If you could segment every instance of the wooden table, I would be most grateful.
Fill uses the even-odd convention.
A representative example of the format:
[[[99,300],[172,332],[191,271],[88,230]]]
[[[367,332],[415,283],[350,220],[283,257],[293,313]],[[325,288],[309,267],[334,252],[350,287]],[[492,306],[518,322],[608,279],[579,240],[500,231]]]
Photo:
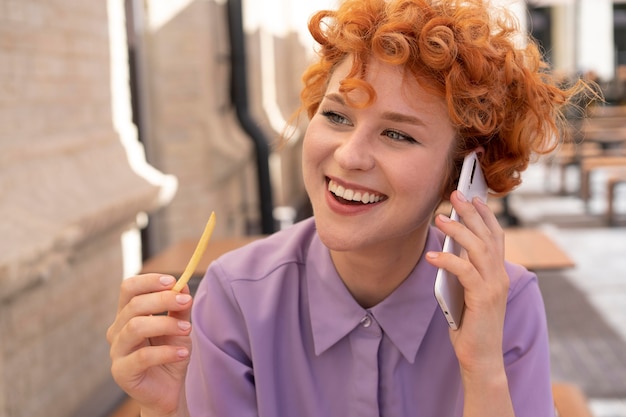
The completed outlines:
[[[146,260],[142,266],[141,273],[156,272],[170,274],[176,277],[180,276],[183,272],[193,253],[198,241],[193,239],[184,239],[176,243]],[[197,266],[193,274],[200,276],[204,275],[210,263],[223,254],[238,248],[259,239],[263,235],[255,235],[253,236],[236,237],[220,239],[212,239],[209,243],[206,251]]]
[[[505,258],[512,262],[520,264],[531,270],[551,270],[571,268],[575,266],[574,262],[552,239],[539,229],[531,228],[505,228]]]
[[[604,151],[622,148],[626,143],[626,118],[615,119],[618,123],[609,123],[598,120],[589,119],[583,126],[582,131],[582,136],[584,140],[598,143]]]
[[[529,228],[505,228],[505,259],[520,264],[531,270],[547,270],[571,268],[576,264],[559,248],[557,244],[539,229]],[[180,276],[184,270],[195,248],[197,241],[193,239],[187,239],[177,242],[144,262],[141,273],[155,272],[171,274],[176,277]],[[263,237],[260,235],[210,240],[207,250],[194,272],[194,276],[200,277],[204,274],[210,263],[221,255]]]

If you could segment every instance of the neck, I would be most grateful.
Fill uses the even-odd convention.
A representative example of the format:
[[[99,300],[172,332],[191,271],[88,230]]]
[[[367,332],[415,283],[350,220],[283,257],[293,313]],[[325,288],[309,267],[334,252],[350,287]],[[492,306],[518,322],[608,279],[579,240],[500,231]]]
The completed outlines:
[[[381,242],[374,247],[370,247],[354,251],[331,251],[332,260],[342,280],[356,301],[364,308],[370,308],[379,303],[392,293],[409,275],[421,257],[425,246],[427,230],[408,237],[402,237],[400,242]]]

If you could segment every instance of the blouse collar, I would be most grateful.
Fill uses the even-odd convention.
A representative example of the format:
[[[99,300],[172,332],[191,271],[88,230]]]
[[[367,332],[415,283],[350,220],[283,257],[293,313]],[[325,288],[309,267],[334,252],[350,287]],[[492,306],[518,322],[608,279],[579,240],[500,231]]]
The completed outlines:
[[[433,291],[436,268],[427,262],[422,255],[418,263],[407,279],[391,294],[377,305],[367,310],[360,306],[349,292],[336,271],[330,256],[330,251],[323,244],[316,234],[308,251],[306,260],[307,282],[311,321],[316,355],[320,355],[344,337],[360,324],[362,319],[369,314],[374,317],[390,340],[410,363],[414,362],[418,350],[435,312],[437,306]],[[440,251],[442,246],[442,237],[431,226],[423,254],[430,250]]]

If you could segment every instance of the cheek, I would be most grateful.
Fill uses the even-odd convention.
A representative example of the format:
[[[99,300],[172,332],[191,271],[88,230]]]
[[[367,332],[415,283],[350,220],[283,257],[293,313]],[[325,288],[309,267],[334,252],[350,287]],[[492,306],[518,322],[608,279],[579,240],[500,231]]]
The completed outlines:
[[[308,129],[303,139],[301,161],[302,159],[302,169],[304,184],[307,189],[319,174],[319,169],[322,158],[321,155],[321,149],[320,142],[315,139],[315,134]]]
[[[314,164],[310,161],[315,158],[313,158],[313,154],[315,149],[314,146],[314,142],[311,138],[309,133],[307,132],[303,138],[302,149],[302,164],[303,170],[305,174],[310,170],[310,166]]]
[[[305,170],[314,169],[324,157],[327,152],[325,144],[321,138],[323,137],[320,132],[312,121],[308,128],[303,139],[302,158],[303,166]]]
[[[404,167],[398,163],[394,167],[396,182],[399,186],[398,191],[406,195],[410,198],[427,199],[427,200],[438,201],[441,196],[442,185],[445,180],[445,171],[441,163],[430,160],[423,160],[418,164],[408,162]]]

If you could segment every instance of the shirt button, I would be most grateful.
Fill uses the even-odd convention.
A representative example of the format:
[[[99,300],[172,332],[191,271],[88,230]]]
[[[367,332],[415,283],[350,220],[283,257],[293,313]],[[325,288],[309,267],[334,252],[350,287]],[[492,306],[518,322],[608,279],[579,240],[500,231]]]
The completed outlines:
[[[372,320],[370,316],[368,315],[366,315],[360,320],[360,324],[365,328],[367,328],[371,326]]]

